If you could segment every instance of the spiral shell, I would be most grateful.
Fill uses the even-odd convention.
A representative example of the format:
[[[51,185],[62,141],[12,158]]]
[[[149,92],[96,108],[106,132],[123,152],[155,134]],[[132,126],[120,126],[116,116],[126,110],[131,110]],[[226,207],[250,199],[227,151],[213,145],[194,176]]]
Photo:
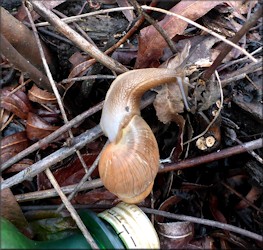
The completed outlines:
[[[122,200],[128,203],[138,203],[148,196],[151,191],[159,166],[159,152],[157,143],[151,129],[148,125],[139,115],[134,115],[126,127],[121,129],[118,141],[110,143],[104,150],[102,153],[99,164],[99,173],[105,187],[111,192],[118,196]]]

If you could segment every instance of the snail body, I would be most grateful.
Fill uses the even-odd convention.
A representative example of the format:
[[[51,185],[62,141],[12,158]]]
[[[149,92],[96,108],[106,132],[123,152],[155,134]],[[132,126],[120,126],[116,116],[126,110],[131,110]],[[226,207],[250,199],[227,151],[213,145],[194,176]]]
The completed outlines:
[[[129,71],[117,77],[113,82],[106,96],[101,118],[100,125],[105,135],[109,138],[110,142],[103,151],[100,158],[99,167],[99,173],[104,186],[122,200],[128,203],[138,203],[148,196],[152,189],[154,181],[159,168],[159,154],[158,145],[151,129],[148,124],[144,121],[140,115],[140,101],[143,94],[148,90],[162,84],[166,83],[177,82],[178,76],[172,69],[154,68],[148,68]]]

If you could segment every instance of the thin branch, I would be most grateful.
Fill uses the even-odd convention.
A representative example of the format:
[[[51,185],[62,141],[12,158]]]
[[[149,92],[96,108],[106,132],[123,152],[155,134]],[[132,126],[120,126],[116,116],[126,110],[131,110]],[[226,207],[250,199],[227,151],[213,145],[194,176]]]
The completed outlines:
[[[123,73],[127,71],[128,71],[128,69],[120,63],[116,61],[110,57],[107,56],[97,48],[94,46],[74,30],[68,25],[65,23],[57,16],[51,11],[49,10],[39,1],[30,0],[29,2],[31,3],[35,11],[47,20],[55,27],[57,31],[63,34],[69,39],[73,42],[81,49],[86,52],[93,57],[99,62],[104,65],[110,69],[119,73]]]
[[[196,157],[192,159],[187,159],[177,163],[170,164],[164,165],[166,166],[161,166],[158,173],[162,173],[167,172],[180,170],[188,168],[190,168],[203,164],[215,161],[229,157],[249,151],[261,148],[263,147],[263,138],[260,138],[255,140],[248,142],[232,147],[220,150],[220,151],[197,157]]]
[[[144,16],[144,17],[150,24],[154,26],[154,27],[160,34],[164,39],[173,53],[176,53],[177,51],[174,42],[170,39],[168,34],[167,33],[153,18],[143,11],[143,10],[136,0],[130,0],[135,9],[139,14],[139,15]]]
[[[256,24],[258,20],[262,15],[262,7],[260,4],[260,7],[258,9],[251,18],[249,18],[241,28],[235,35],[230,41],[236,44],[249,30],[251,28]],[[225,44],[222,49],[220,53],[214,61],[212,65],[204,72],[201,78],[202,80],[207,81],[211,77],[215,70],[221,63],[226,56],[232,49],[232,48],[229,44]]]
[[[15,195],[17,201],[20,202],[34,201],[44,199],[56,197],[58,196],[58,194],[54,188],[53,189],[49,189],[38,191],[25,193],[23,194],[19,194]],[[103,187],[103,184],[101,180],[99,179],[94,179],[96,180],[91,180],[86,182],[77,189],[80,191],[84,191],[96,188]],[[75,190],[78,185],[79,184],[72,184],[74,185],[70,185],[61,187],[62,192],[65,194],[69,194]]]
[[[1,172],[2,171],[13,165],[15,163],[42,147],[48,144],[57,138],[62,134],[66,132],[70,128],[77,125],[83,121],[83,120],[97,112],[101,110],[103,106],[103,101],[92,108],[75,117],[66,124],[65,124],[61,127],[49,135],[30,146],[2,164],[1,168]]]
[[[183,143],[183,145],[187,144],[199,138],[207,133],[210,128],[214,123],[219,116],[219,114],[220,114],[223,107],[224,98],[223,95],[223,91],[221,81],[220,79],[217,71],[215,71],[219,86],[220,96],[220,106],[217,112],[216,113],[216,114],[212,120],[208,125],[204,131],[198,135]]]
[[[153,209],[141,207],[141,208],[145,213],[154,214],[160,216],[166,217],[167,218],[179,220],[184,221],[189,221],[195,223],[219,228],[240,234],[247,237],[260,241],[263,241],[263,236],[235,226],[224,223],[219,222],[206,219],[203,219],[185,215],[175,214],[169,212]]]
[[[249,53],[244,49],[228,40],[223,36],[219,35],[218,33],[214,32],[199,24],[185,17],[169,11],[160,8],[143,5],[142,4],[141,8],[146,10],[150,10],[163,13],[169,15],[175,16],[184,21],[191,24],[196,27],[210,34],[224,42],[239,50],[240,51],[253,61],[257,63],[257,59],[255,58]],[[78,20],[85,17],[101,14],[109,13],[119,11],[128,10],[132,10],[135,8],[133,7],[116,7],[118,8],[113,8],[104,10],[96,11],[75,16],[62,19],[60,20],[63,22],[70,22]],[[50,24],[48,22],[44,22],[36,25],[37,26],[45,26]]]
[[[71,217],[72,217],[83,234],[85,238],[92,248],[93,249],[99,249],[98,245],[96,243],[87,229],[85,225],[78,214],[75,209],[61,190],[61,188],[60,187],[49,168],[48,167],[45,171],[46,174],[51,183],[59,195],[62,201],[65,205],[67,209],[70,213]]]
[[[104,148],[106,147],[107,143],[106,143],[100,153],[96,158],[92,165],[82,178],[81,180],[76,186],[72,192],[68,197],[68,200],[71,200],[75,195],[81,188],[82,186],[87,180],[93,172],[97,166],[99,162],[100,157]],[[57,210],[57,212],[61,211],[63,208],[63,203]]]
[[[27,168],[21,171],[15,175],[5,180],[1,183],[1,190],[7,188],[7,187],[11,187],[25,180],[30,179],[32,178],[46,169],[54,165],[54,163],[61,161],[71,155],[77,150],[78,150],[82,148],[87,144],[91,142],[96,139],[103,134],[99,125],[98,125],[93,128],[74,138],[70,147],[64,147],[51,154],[37,162],[33,164]]]
[[[18,69],[23,72],[27,72],[29,77],[41,88],[51,91],[51,88],[47,76],[45,75],[27,60],[16,50],[2,34],[0,34],[0,48],[1,52],[8,60],[11,63]]]

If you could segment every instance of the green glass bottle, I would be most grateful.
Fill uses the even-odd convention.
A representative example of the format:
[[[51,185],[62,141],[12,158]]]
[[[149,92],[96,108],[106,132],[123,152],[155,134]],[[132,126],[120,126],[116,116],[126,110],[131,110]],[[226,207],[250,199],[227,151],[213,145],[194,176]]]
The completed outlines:
[[[100,249],[121,249],[142,248],[153,249],[160,248],[159,241],[157,234],[148,218],[136,205],[132,205],[121,202],[116,206],[97,215],[93,212],[87,209],[79,211],[79,215]],[[11,223],[5,219],[1,217],[1,249],[92,249],[80,231],[64,239],[49,241],[36,241],[29,239],[25,236]]]

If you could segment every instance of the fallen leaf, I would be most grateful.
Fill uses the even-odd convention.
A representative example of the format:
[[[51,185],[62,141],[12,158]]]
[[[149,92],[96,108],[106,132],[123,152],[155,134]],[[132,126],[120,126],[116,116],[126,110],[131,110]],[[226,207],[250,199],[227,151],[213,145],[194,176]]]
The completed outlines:
[[[43,138],[50,134],[59,128],[59,126],[53,126],[51,125],[43,119],[35,114],[30,112],[28,115],[27,123],[26,125],[26,129],[27,137],[31,140],[33,141],[42,139]]]
[[[160,241],[161,249],[184,249],[193,238],[194,236],[194,227],[193,223],[189,222],[171,222],[167,223],[157,223],[156,229],[159,236]]]
[[[123,10],[122,12],[129,22],[132,22],[134,20],[135,16],[134,11],[132,10]],[[127,7],[131,6],[129,2],[126,0],[116,0],[117,3],[119,7]]]
[[[50,1],[41,0],[42,4],[46,6],[48,9],[52,9],[64,2],[67,0],[48,0]],[[28,19],[26,10],[25,10],[23,5],[21,5],[18,10],[16,15],[15,16],[17,19],[21,21],[26,20]],[[40,16],[33,10],[31,13],[33,20],[37,20]]]
[[[20,152],[28,147],[29,143],[28,139],[27,138],[26,133],[27,132],[23,131],[2,138],[1,143],[1,161],[2,163],[6,161],[14,156]]]
[[[252,203],[253,203],[259,198],[262,193],[262,189],[260,189],[254,186],[252,186],[252,187],[245,197],[246,199]],[[235,207],[237,209],[242,209],[246,208],[250,206],[246,201],[242,199]]]
[[[78,204],[89,204],[112,205],[110,206],[115,205],[120,201],[117,196],[116,196],[109,191],[105,188],[104,187],[102,188],[98,188],[94,190],[88,191],[90,192],[79,193],[74,197],[74,201]]]
[[[138,56],[136,61],[135,68],[145,68],[150,67],[158,62],[163,53],[163,49],[167,46],[166,42],[156,29],[151,25],[141,30],[139,40],[139,45]],[[194,21],[206,14],[206,13],[219,4],[223,3],[223,1],[202,1],[196,0],[194,1],[181,1],[173,7],[170,11],[172,12],[188,18]],[[164,19],[159,22],[158,21],[158,25],[165,30],[169,38],[171,39],[178,34],[182,34],[187,27],[188,23],[174,16],[170,16],[166,15]]]
[[[74,158],[76,159],[70,161],[67,165],[61,167],[54,171],[53,174],[55,178],[60,186],[64,186],[78,184],[81,180],[85,174],[85,170],[82,164],[79,159],[80,158]],[[47,179],[46,175],[39,175],[38,182],[38,186],[39,190],[43,190],[47,189],[52,188],[51,184]],[[97,154],[82,154],[83,159],[86,164],[88,168],[92,165],[97,156]],[[92,178],[95,178],[99,176],[97,167],[91,175]]]
[[[11,188],[6,188],[2,190],[1,191],[1,207],[0,211],[1,217],[5,218],[15,225],[21,232],[27,234],[25,235],[30,236],[32,233],[29,227],[29,225],[15,197],[10,189]],[[1,182],[3,181],[2,177],[0,177]]]
[[[5,173],[16,173],[21,171],[25,169],[34,163],[34,161],[30,159],[24,159],[14,164],[9,168],[5,170]]]
[[[21,90],[19,90],[14,93],[10,95],[11,91],[11,90],[7,88],[3,88],[0,94],[1,96],[1,101],[0,106],[5,109],[9,111],[14,113],[17,116],[22,119],[27,119],[28,112],[30,112],[32,108],[31,107],[29,100],[26,94]]]
[[[58,103],[57,102],[55,95],[45,90],[43,90],[38,87],[34,84],[30,90],[28,92],[28,97],[32,102],[36,102],[42,104]]]

